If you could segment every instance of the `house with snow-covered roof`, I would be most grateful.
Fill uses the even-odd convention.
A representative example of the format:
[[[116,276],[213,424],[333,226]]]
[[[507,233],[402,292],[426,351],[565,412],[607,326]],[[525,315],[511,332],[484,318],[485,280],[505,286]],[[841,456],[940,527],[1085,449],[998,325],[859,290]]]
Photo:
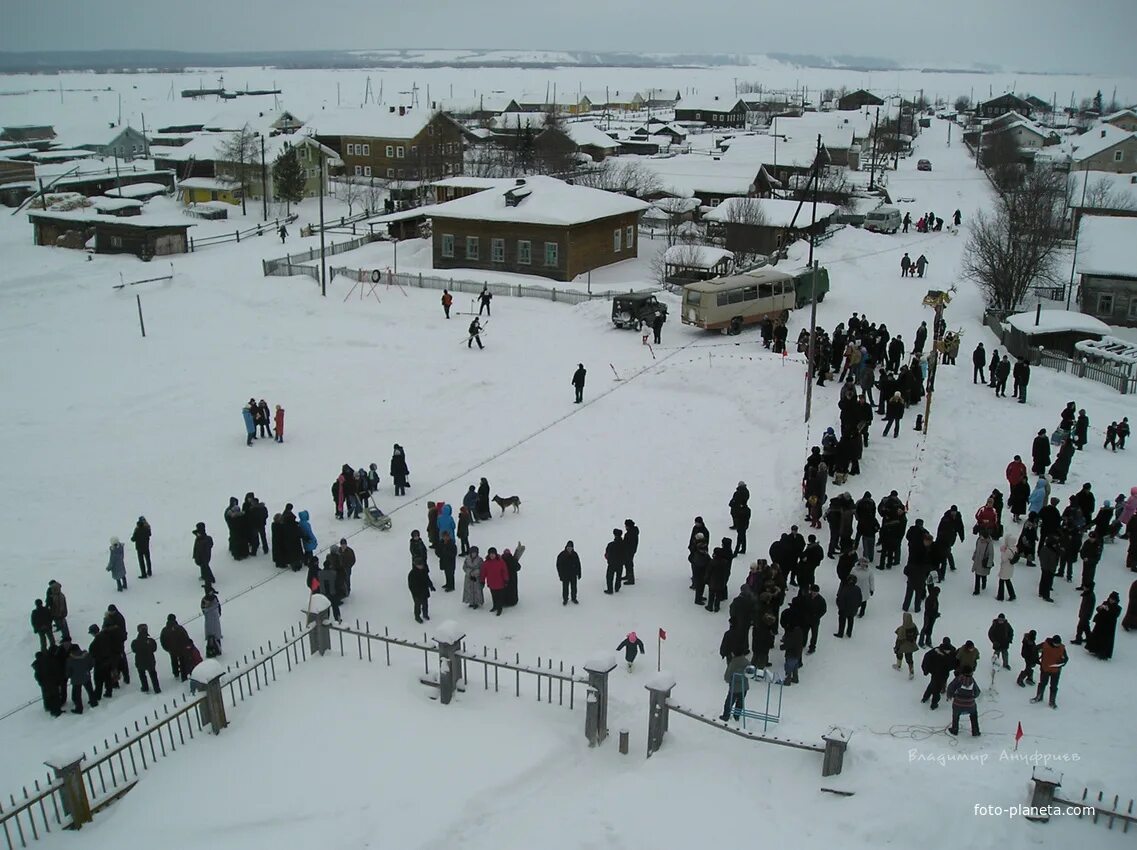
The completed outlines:
[[[1137,172],[1128,174],[1096,171],[1072,171],[1068,176],[1068,194],[1071,219],[1071,232],[1076,234],[1082,214],[1129,217],[1137,217]]]
[[[996,118],[1010,111],[1014,111],[1025,117],[1030,117],[1033,111],[1031,104],[1023,98],[1011,93],[1007,93],[980,103],[976,106],[974,113],[978,118]]]
[[[823,203],[817,204],[816,223],[812,220],[813,211],[812,204],[789,200],[765,198],[731,198],[704,214],[703,219],[709,224],[708,235],[722,237],[725,248],[740,255],[768,255],[773,254],[800,238],[822,233],[837,210],[835,205]]]
[[[1078,250],[1075,272],[1080,276],[1079,301],[1082,312],[1114,325],[1137,326],[1137,218],[1085,215],[1080,221],[1077,240]]]
[[[128,160],[138,157],[145,157],[148,153],[149,142],[139,130],[128,126],[110,126],[100,129],[85,131],[68,140],[69,144],[75,148],[91,151],[100,156]]]
[[[1070,170],[1084,170],[1111,171],[1117,173],[1130,173],[1137,172],[1137,132],[1128,131],[1110,124],[1099,124],[1084,134],[1073,138],[1070,142],[1072,148]]]
[[[682,96],[675,106],[675,121],[680,122],[695,122],[714,127],[745,127],[747,118],[747,107],[742,98],[736,95],[696,95]]]
[[[1111,125],[1130,132],[1137,131],[1137,110],[1126,108],[1101,117],[1101,122]]]
[[[512,185],[486,189],[448,202],[425,207],[422,212],[432,220],[433,266],[437,269],[461,268],[493,270],[541,276],[567,282],[593,269],[638,256],[638,228],[640,215],[650,205],[628,196],[575,185],[551,177],[535,176],[513,180]]]
[[[318,141],[335,151],[343,162],[345,175],[353,178],[422,181],[462,173],[464,153],[463,132],[461,127],[445,113],[409,107],[368,107],[358,109],[325,110],[306,126],[305,132],[313,134]]]

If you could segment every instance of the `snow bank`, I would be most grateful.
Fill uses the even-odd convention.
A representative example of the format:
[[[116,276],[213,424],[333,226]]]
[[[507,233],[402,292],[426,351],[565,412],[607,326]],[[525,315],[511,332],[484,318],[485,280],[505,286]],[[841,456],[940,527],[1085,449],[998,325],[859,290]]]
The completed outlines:
[[[675,687],[677,683],[674,674],[668,671],[660,671],[650,677],[645,684],[645,688],[653,690],[661,690],[666,691]]]
[[[194,667],[191,673],[191,679],[200,684],[206,684],[211,681],[220,677],[225,673],[225,669],[219,662],[214,659],[206,659]]]

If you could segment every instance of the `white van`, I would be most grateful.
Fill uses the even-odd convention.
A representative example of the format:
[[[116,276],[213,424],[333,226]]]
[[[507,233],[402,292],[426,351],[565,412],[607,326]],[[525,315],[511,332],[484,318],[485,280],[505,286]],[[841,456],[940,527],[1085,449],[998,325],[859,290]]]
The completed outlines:
[[[895,234],[902,226],[902,217],[900,212],[897,208],[888,206],[881,206],[867,213],[864,220],[863,229],[875,232]]]

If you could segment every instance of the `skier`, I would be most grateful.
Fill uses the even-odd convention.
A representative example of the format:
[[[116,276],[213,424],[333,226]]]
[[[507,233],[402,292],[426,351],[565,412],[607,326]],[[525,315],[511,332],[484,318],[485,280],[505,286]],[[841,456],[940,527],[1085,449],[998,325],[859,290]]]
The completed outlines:
[[[1039,664],[1040,676],[1035,697],[1031,699],[1032,704],[1041,702],[1044,693],[1049,685],[1049,699],[1048,703],[1051,708],[1056,709],[1056,695],[1062,670],[1069,660],[1066,650],[1059,635],[1054,635],[1044,641],[1039,651]]]
[[[484,285],[482,291],[477,298],[480,303],[478,314],[479,318],[484,310],[487,316],[491,316],[490,303],[494,295],[488,291],[488,285]],[[481,347],[480,340],[478,345]]]
[[[422,623],[424,619],[429,621],[428,604],[430,593],[435,589],[427,571],[426,562],[422,561],[413,563],[407,579],[414,606],[414,618],[417,623]]]
[[[409,469],[407,463],[404,449],[398,444],[394,444],[392,457],[390,463],[390,474],[393,480],[396,496],[400,496],[405,495],[408,484]]]
[[[193,561],[199,568],[201,580],[204,586],[212,586],[216,584],[216,580],[210,568],[213,540],[206,532],[205,522],[198,522],[194,528]]]
[[[253,439],[256,439],[256,429],[253,411],[251,405],[245,405],[242,409],[242,414],[247,434],[247,440],[246,445],[251,447]]]
[[[575,403],[582,403],[586,374],[586,370],[583,364],[579,364],[572,377],[571,383],[575,391]]]
[[[110,542],[108,564],[105,571],[110,572],[116,583],[117,590],[121,592],[127,589],[126,572],[124,554],[124,547],[117,537],[111,537]]]
[[[557,573],[562,585],[562,605],[567,605],[570,598],[573,604],[578,604],[577,595],[577,583],[582,574],[579,555],[575,551],[573,542],[569,540],[564,548],[558,555],[556,561]]]
[[[156,654],[158,646],[154,639],[148,634],[148,626],[140,623],[137,627],[137,636],[131,643],[131,649],[134,655],[136,668],[141,685],[142,692],[148,693],[152,684],[154,694],[161,693],[156,671]]]
[[[444,310],[445,318],[450,319],[450,311],[453,300],[453,296],[445,288],[441,297],[441,303]]]
[[[617,646],[616,651],[624,650],[628,671],[632,670],[634,662],[638,654],[642,653],[646,654],[643,642],[639,639],[634,631],[630,631],[623,641]]]
[[[152,575],[151,557],[149,548],[152,531],[144,516],[140,516],[130,539],[134,543],[140,572],[140,578],[145,579]]]
[[[480,349],[485,349],[480,337],[480,333],[482,329],[478,318],[476,316],[470,324],[468,330],[468,348],[472,348],[472,344],[476,341]]]
[[[980,736],[976,700],[980,695],[981,691],[972,677],[973,668],[963,667],[947,688],[946,695],[952,699],[952,723],[948,730],[953,736],[958,735],[960,716],[966,714],[970,719],[972,736]]]
[[[465,576],[462,601],[469,607],[476,610],[484,604],[483,584],[481,570],[483,562],[477,546],[471,546],[465,556],[462,567]]]

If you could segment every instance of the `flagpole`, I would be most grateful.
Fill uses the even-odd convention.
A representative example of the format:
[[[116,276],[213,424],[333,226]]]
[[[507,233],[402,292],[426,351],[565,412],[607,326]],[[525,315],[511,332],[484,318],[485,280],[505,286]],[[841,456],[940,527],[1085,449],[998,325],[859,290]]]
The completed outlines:
[[[657,672],[660,672],[661,668],[661,657],[660,659],[661,652],[662,638],[659,632],[657,632]]]

